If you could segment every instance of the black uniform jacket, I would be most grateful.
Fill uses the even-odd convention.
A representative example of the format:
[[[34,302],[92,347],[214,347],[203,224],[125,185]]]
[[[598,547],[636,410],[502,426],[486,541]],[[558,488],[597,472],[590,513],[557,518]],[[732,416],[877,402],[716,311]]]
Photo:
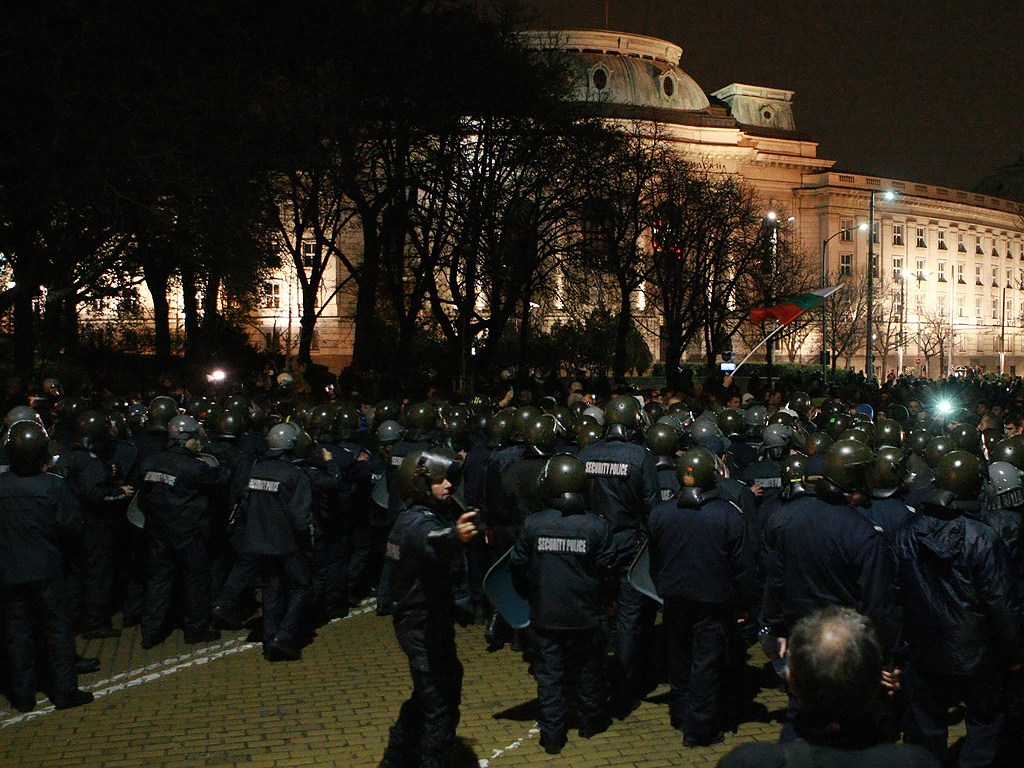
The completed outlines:
[[[47,473],[25,476],[9,472],[0,475],[0,578],[3,584],[10,585],[60,578],[63,571],[62,541],[78,532],[82,523],[80,508],[66,480],[58,475]]]
[[[281,458],[266,458],[257,462],[250,471],[241,503],[244,531],[241,546],[246,554],[278,556],[311,550],[315,536],[312,485],[310,479],[302,469]]]
[[[198,533],[207,533],[209,526],[209,493],[228,482],[229,470],[225,467],[210,467],[194,454],[180,446],[173,446],[144,458],[139,466],[140,487],[139,505],[146,518],[146,530],[161,540],[174,540]]]
[[[544,509],[527,517],[511,554],[511,566],[517,589],[528,597],[531,607],[531,626],[548,630],[571,630],[597,627],[604,618],[603,590],[615,565],[616,554],[608,521],[592,512],[566,513],[551,509]]]
[[[621,440],[604,439],[586,446],[579,452],[578,457],[583,464],[588,480],[586,494],[588,508],[607,519],[612,525],[613,534],[635,534],[645,532],[648,516],[661,499],[654,457],[646,447]]]

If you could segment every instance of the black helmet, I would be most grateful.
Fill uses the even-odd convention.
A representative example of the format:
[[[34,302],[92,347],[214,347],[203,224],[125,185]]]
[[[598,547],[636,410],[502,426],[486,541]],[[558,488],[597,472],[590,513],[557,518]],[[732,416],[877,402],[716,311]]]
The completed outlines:
[[[953,428],[950,433],[950,437],[958,450],[968,451],[977,454],[981,454],[981,434],[973,424],[966,423],[962,423]]]
[[[744,423],[743,413],[737,409],[725,409],[718,414],[717,421],[717,425],[719,429],[725,436],[731,440],[737,439],[743,435]]]
[[[216,421],[216,429],[218,434],[224,436],[237,436],[243,433],[247,428],[247,413],[237,410],[226,410],[219,415]]]
[[[488,440],[487,445],[491,448],[499,448],[505,446],[511,441],[514,429],[512,418],[515,412],[512,408],[506,408],[493,416],[488,425]]]
[[[404,431],[401,425],[396,421],[388,419],[382,422],[376,430],[377,441],[383,445],[388,445],[396,443],[402,438]]]
[[[935,485],[937,489],[951,493],[958,500],[976,500],[981,490],[983,477],[981,462],[977,456],[967,451],[955,450],[943,455],[935,470]]]
[[[355,435],[361,425],[358,410],[353,406],[344,404],[340,404],[334,409],[333,428],[333,433],[336,439],[343,440],[351,440]]]
[[[149,407],[149,415],[150,429],[159,430],[164,430],[171,419],[178,415],[179,411],[175,400],[167,396],[158,396],[151,401]]]
[[[806,491],[804,484],[806,480],[808,457],[799,453],[792,453],[781,461],[781,489],[780,494],[783,499],[790,499],[796,494]]]
[[[1024,470],[1024,436],[1018,435],[1013,435],[1002,440],[993,447],[990,451],[990,461],[995,462],[1006,462],[1020,469]]]
[[[401,408],[397,402],[389,400],[385,400],[378,403],[375,408],[375,418],[382,422],[387,420],[400,421],[402,417],[402,413]]]
[[[512,439],[516,442],[521,442],[525,440],[526,432],[530,424],[542,414],[541,410],[533,406],[523,406],[514,411],[511,418],[512,430]]]
[[[769,416],[767,425],[778,424],[783,424],[795,428],[799,425],[799,418],[792,413],[783,410],[779,410]]]
[[[801,451],[806,450],[806,441],[802,433],[789,425],[781,423],[774,423],[765,427],[762,436],[763,453],[771,460],[781,460],[791,448]]]
[[[647,429],[645,436],[645,444],[654,456],[674,456],[679,444],[679,433],[672,427],[666,424],[655,424]]]
[[[23,475],[38,474],[49,459],[49,439],[45,430],[42,425],[33,420],[16,421],[10,428],[6,437],[6,444],[12,469],[18,474]]]
[[[576,418],[571,409],[565,406],[559,406],[557,405],[548,409],[547,413],[554,417],[559,424],[567,431],[571,431],[575,424]]]
[[[866,493],[868,488],[867,477],[868,469],[873,465],[874,457],[870,449],[863,443],[853,440],[842,440],[836,442],[826,450],[823,465],[823,477],[845,495],[859,492]]]
[[[110,423],[101,411],[95,410],[88,410],[79,414],[75,420],[75,438],[83,446],[87,448],[91,447],[96,439],[110,435]]]
[[[595,424],[584,424],[578,429],[577,436],[577,441],[581,447],[594,443],[602,439],[603,435],[603,429],[599,426]]]
[[[901,448],[893,446],[883,446],[876,452],[875,461],[867,475],[872,494],[876,498],[889,498],[908,482],[908,471],[906,461],[908,456]]]
[[[546,463],[539,479],[540,491],[547,503],[551,508],[566,512],[577,512],[585,509],[584,492],[586,484],[586,476],[582,462],[574,456],[562,454],[550,458]]]
[[[630,433],[640,428],[643,422],[643,412],[637,399],[627,395],[621,395],[611,398],[605,409],[608,425],[620,425]]]
[[[403,499],[407,504],[422,503],[429,503],[433,498],[431,487],[447,479],[454,485],[458,484],[461,472],[461,462],[456,454],[443,448],[432,448],[413,452],[403,458],[398,470],[400,487]]]
[[[248,415],[251,411],[251,403],[246,396],[239,394],[235,394],[224,399],[223,404],[224,411],[233,411],[242,412]]]
[[[417,432],[421,434],[429,432],[435,428],[437,421],[437,410],[435,406],[428,402],[420,402],[408,406],[405,412],[404,422],[406,427],[410,430]]]
[[[885,446],[902,447],[903,443],[903,429],[899,422],[891,419],[881,419],[875,425],[872,436],[874,448],[877,448]]]
[[[764,429],[767,424],[768,414],[767,410],[763,405],[757,404],[749,406],[743,413],[744,433],[748,439],[759,440]]]
[[[681,487],[677,499],[677,505],[684,507],[698,507],[714,493],[717,493],[717,481],[718,475],[716,458],[712,452],[704,448],[690,448],[682,454],[677,465],[677,476]]]
[[[458,451],[464,448],[470,432],[470,424],[468,419],[453,412],[449,414],[442,420],[441,431],[442,436],[446,444],[454,450]]]
[[[800,419],[805,419],[810,409],[812,404],[810,396],[806,392],[798,391],[793,393],[789,400],[788,407],[798,415]]]
[[[814,432],[807,439],[807,456],[823,455],[828,448],[835,441],[825,432]]]
[[[898,404],[889,406],[887,413],[888,418],[895,421],[904,426],[910,421],[910,415],[908,410],[905,406]]]
[[[551,456],[558,444],[560,439],[565,437],[566,431],[554,416],[550,414],[541,414],[530,422],[526,427],[524,438],[525,442],[533,448],[540,456]]]
[[[937,468],[943,456],[953,451],[955,446],[953,442],[950,438],[942,436],[938,436],[930,439],[927,444],[924,451],[924,457],[927,462],[933,469]]]
[[[652,423],[665,414],[665,410],[664,406],[657,402],[653,401],[648,401],[643,408],[647,415],[647,419]]]
[[[183,445],[193,438],[200,438],[203,436],[202,429],[197,420],[193,417],[189,415],[177,415],[167,422],[167,427],[168,439],[172,442],[178,444]]]
[[[836,413],[830,417],[826,429],[828,433],[834,440],[838,440],[843,433],[853,425],[853,419],[844,413]]]
[[[4,421],[4,426],[8,428],[20,421],[34,421],[43,426],[42,418],[38,412],[29,406],[25,405],[20,405],[10,409],[5,416]]]
[[[325,403],[313,408],[309,416],[308,423],[308,427],[313,430],[316,435],[333,435],[335,416],[336,411],[333,405],[329,403]]]

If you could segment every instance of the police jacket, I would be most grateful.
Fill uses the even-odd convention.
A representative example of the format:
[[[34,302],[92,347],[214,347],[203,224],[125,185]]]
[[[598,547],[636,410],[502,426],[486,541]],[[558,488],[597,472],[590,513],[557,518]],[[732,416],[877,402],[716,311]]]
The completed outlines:
[[[522,444],[514,444],[494,450],[489,456],[485,475],[485,485],[484,490],[488,522],[492,526],[512,526],[522,521],[516,521],[516,513],[513,500],[509,497],[505,483],[505,475],[521,458],[525,449]]]
[[[485,445],[476,445],[468,451],[463,464],[463,496],[467,505],[476,508],[486,511],[486,500],[485,495],[487,466],[491,453],[491,449]]]
[[[313,515],[313,494],[311,482],[303,470],[281,457],[269,457],[257,461],[250,472],[240,504],[240,510],[245,529],[240,543],[242,551],[250,555],[279,556],[311,551],[316,535],[316,526]]]
[[[351,483],[343,477],[337,464],[333,460],[325,461],[317,448],[309,458],[294,463],[306,476],[310,482],[312,518],[316,526],[316,531],[326,538],[336,539],[347,532],[351,509]],[[308,538],[308,525],[304,530],[304,542]]]
[[[674,457],[668,456],[656,456],[655,461],[655,466],[659,491],[659,502],[670,501],[674,500],[680,489],[677,467]]]
[[[942,515],[957,514],[951,520],[916,513],[899,532],[897,540],[906,639],[911,659],[925,673],[967,675],[995,671],[1019,652],[1020,632],[1020,603],[1014,574],[1005,548],[992,528],[961,515],[963,509],[935,512]]]
[[[391,594],[388,598],[392,603],[395,623],[410,618],[436,618],[448,622],[466,622],[472,618],[472,605],[470,596],[465,548],[456,535],[455,524],[458,512],[452,505],[441,505],[436,508],[415,503],[400,513],[389,535],[386,551],[387,565],[391,573]]]
[[[741,480],[749,486],[756,484],[761,486],[764,490],[762,501],[779,493],[781,486],[781,462],[772,460],[762,459],[749,464],[741,473]]]
[[[893,651],[899,639],[899,609],[893,594],[898,563],[890,544],[861,511],[843,503],[834,503],[818,498],[804,502],[794,502],[787,522],[779,531],[772,555],[768,558],[764,602],[764,622],[782,632],[788,632],[797,620],[831,604],[850,607],[873,619],[884,648]]]
[[[63,477],[48,473],[25,476],[12,472],[0,474],[0,578],[3,584],[11,585],[60,578],[63,572],[63,542],[78,532],[82,522],[80,508],[68,483]]]
[[[749,443],[741,440],[733,440],[731,444],[728,452],[733,464],[741,471],[751,464],[757,461],[758,445]]]
[[[205,534],[209,527],[209,504],[211,492],[225,484],[228,479],[228,469],[222,466],[210,467],[190,451],[180,446],[172,446],[142,460],[139,465],[140,486],[138,499],[140,508],[146,517],[146,530],[160,540],[173,540],[199,533]]]
[[[603,602],[604,590],[616,560],[610,525],[606,519],[587,511],[571,513],[546,508],[527,517],[510,556],[510,564],[517,589],[528,598],[531,606],[531,627],[550,630],[572,630],[598,627],[605,616]]]
[[[92,452],[83,448],[74,448],[68,453],[61,456],[55,469],[67,478],[72,489],[79,501],[86,519],[96,522],[109,522],[115,509],[129,498],[114,480],[109,468]]]
[[[676,501],[661,502],[653,511],[649,522],[652,572],[659,596],[665,599],[678,599],[714,604],[727,604],[735,598],[737,577],[744,568],[744,527],[740,511],[736,505],[717,497],[717,491],[711,491],[714,497],[702,502],[699,508],[680,507]]]
[[[659,502],[660,493],[654,459],[647,447],[619,439],[606,438],[581,448],[578,457],[583,464],[588,479],[586,491],[587,508],[603,516],[611,523],[613,534],[634,536],[644,533],[650,513]]]
[[[872,523],[881,529],[890,541],[894,541],[896,534],[910,515],[911,511],[901,499],[893,496],[888,498],[872,498],[870,504],[865,510],[865,514]]]
[[[540,455],[532,447],[527,447],[524,451],[522,458],[508,469],[503,478],[505,496],[509,503],[512,519],[519,527],[528,516],[547,507],[539,486],[539,481],[549,457]]]

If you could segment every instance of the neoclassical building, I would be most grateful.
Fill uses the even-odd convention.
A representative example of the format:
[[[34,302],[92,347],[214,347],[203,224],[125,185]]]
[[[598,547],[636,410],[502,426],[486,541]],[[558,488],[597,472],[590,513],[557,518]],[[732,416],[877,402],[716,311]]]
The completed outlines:
[[[1024,372],[1024,218],[1022,212],[1024,165],[1003,169],[977,191],[943,188],[900,178],[883,178],[836,170],[836,160],[818,157],[816,141],[798,129],[793,115],[793,91],[737,82],[708,94],[681,66],[682,49],[673,43],[648,36],[600,30],[559,30],[523,32],[523,40],[537,49],[556,49],[569,54],[574,82],[571,97],[605,120],[632,124],[647,121],[683,155],[740,176],[758,192],[765,209],[793,219],[786,234],[833,278],[865,276],[870,252],[875,256],[875,301],[890,333],[894,312],[902,332],[884,353],[874,352],[876,376],[898,367],[926,370],[931,377],[960,366],[982,366],[992,371]],[[346,276],[336,262],[330,266],[321,291],[325,305],[317,325],[313,356],[336,369],[349,360],[353,333],[350,296],[342,289]],[[253,335],[283,345],[298,341],[301,296],[295,268],[287,257],[284,268],[267,283],[264,304],[252,319]],[[798,351],[799,362],[817,363],[822,346],[821,332],[812,325]],[[943,340],[943,359],[918,343],[930,332]],[[866,343],[839,364],[864,368]],[[638,312],[649,311],[641,295],[637,297]],[[865,230],[873,206],[874,232]],[[657,359],[660,347],[653,337],[649,342]],[[688,350],[686,355],[699,357],[702,350]]]

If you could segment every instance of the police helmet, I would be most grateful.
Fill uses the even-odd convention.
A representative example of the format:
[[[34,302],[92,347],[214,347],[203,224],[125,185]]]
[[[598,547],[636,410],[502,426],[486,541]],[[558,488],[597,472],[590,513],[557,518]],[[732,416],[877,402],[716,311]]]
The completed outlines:
[[[995,507],[1003,509],[1017,509],[1024,506],[1024,473],[1017,467],[1007,462],[999,461],[991,464],[988,469],[990,493]]]
[[[931,438],[930,431],[925,427],[918,426],[910,429],[906,436],[906,442],[908,449],[918,456],[923,456],[928,443]],[[1024,458],[1024,453],[1021,457]]]
[[[971,452],[977,454],[981,454],[981,434],[973,424],[966,423],[962,423],[953,428],[950,433],[950,437],[953,441],[957,449]]]
[[[823,478],[837,488],[844,495],[859,492],[867,493],[868,488],[867,473],[874,461],[874,457],[870,449],[863,443],[853,440],[842,440],[836,442],[826,450],[823,465]]]
[[[982,467],[981,462],[977,456],[967,451],[959,450],[954,450],[942,456],[935,470],[935,485],[937,489],[951,493],[958,500],[977,500],[982,487]]]
[[[4,421],[4,426],[8,428],[20,421],[34,421],[43,426],[42,418],[38,412],[29,406],[25,405],[19,405],[10,409],[5,416]]]
[[[903,429],[899,422],[891,419],[881,419],[875,424],[872,437],[873,441],[873,445],[877,448],[885,446],[898,447],[902,447],[903,443]]]
[[[768,414],[767,409],[762,405],[757,404],[749,406],[743,413],[744,428],[744,434],[749,439],[759,440],[764,429],[767,424]]]
[[[566,431],[552,414],[542,414],[528,423],[524,434],[524,441],[541,455],[550,455],[556,448],[561,438],[565,437]]]
[[[718,474],[716,458],[712,452],[704,448],[697,447],[689,449],[682,454],[677,465],[677,473],[680,484],[683,488],[696,488],[702,491],[706,491],[716,487]]]
[[[765,427],[762,434],[763,451],[770,460],[779,460],[783,458],[791,447],[802,452],[806,449],[806,441],[802,433],[788,424],[774,423]]]
[[[98,438],[110,435],[110,425],[103,413],[97,410],[87,410],[78,415],[75,419],[74,430],[76,440],[84,447],[91,447]]]
[[[614,397],[609,401],[605,410],[609,425],[621,425],[625,430],[632,432],[640,428],[643,424],[644,414],[637,399],[627,395],[619,395]]]
[[[645,444],[654,456],[674,456],[678,447],[680,434],[670,425],[657,423],[648,428],[645,435]]]
[[[419,402],[408,406],[405,412],[404,419],[405,426],[409,429],[421,433],[425,433],[434,429],[437,422],[437,410],[435,406],[428,402]]]
[[[846,413],[834,413],[829,419],[826,430],[833,440],[838,440],[843,433],[852,426],[853,420]]]
[[[798,493],[805,491],[808,457],[799,453],[791,453],[781,461],[781,489],[780,494],[783,498],[788,500]]]
[[[202,429],[197,420],[193,417],[189,415],[178,415],[168,421],[167,426],[168,439],[172,442],[178,444],[183,445],[193,438],[202,437]]]
[[[826,432],[814,432],[807,438],[807,456],[813,456],[823,454],[834,441]]]
[[[508,444],[512,439],[514,428],[512,417],[515,413],[514,409],[506,408],[493,416],[488,424],[487,441],[488,448],[499,448]]]
[[[355,406],[344,404],[340,404],[334,408],[333,421],[333,433],[336,439],[341,440],[350,440],[355,436],[361,425],[359,414]]]
[[[910,415],[908,410],[905,406],[898,404],[889,406],[887,414],[890,419],[895,421],[904,427],[910,420]]]
[[[927,462],[933,469],[937,468],[942,458],[955,449],[955,445],[950,438],[943,436],[937,436],[930,439],[927,444],[924,451],[924,457]]]
[[[268,451],[272,453],[279,452],[291,452],[299,442],[300,436],[303,430],[299,425],[293,422],[283,422],[275,425],[270,429],[267,435],[267,443]]]
[[[585,407],[577,419],[590,418],[599,426],[603,427],[607,423],[607,419],[605,411],[599,407],[594,405]]]
[[[514,411],[511,419],[513,430],[512,439],[516,442],[521,442],[525,440],[526,431],[529,425],[542,414],[541,410],[533,406],[522,406]]]
[[[233,410],[227,410],[219,415],[216,421],[216,429],[218,434],[224,436],[237,436],[243,433],[247,428],[247,420],[245,415],[241,411]]]
[[[799,419],[795,414],[784,410],[779,410],[769,416],[767,425],[778,424],[783,424],[795,428],[799,425]]]
[[[793,393],[789,400],[788,407],[798,415],[801,419],[805,419],[810,409],[812,404],[810,396],[806,392],[798,391]]]
[[[1018,435],[1013,435],[1003,439],[990,450],[990,460],[993,462],[1006,462],[1020,469],[1024,470],[1024,436]]]
[[[397,422],[401,420],[402,415],[401,408],[397,402],[390,400],[383,400],[378,403],[375,408],[375,415],[381,422],[391,420]]]
[[[6,445],[12,470],[18,474],[25,475],[38,474],[49,459],[49,439],[45,430],[42,425],[33,420],[16,421],[10,428],[6,437]]]
[[[867,475],[868,483],[874,497],[879,498],[889,498],[908,482],[907,455],[901,448],[894,446],[883,446],[876,452],[874,464],[870,468]]]
[[[179,414],[177,402],[172,398],[167,396],[158,396],[151,401],[149,405],[149,424],[151,430],[166,430],[169,421]]]
[[[376,431],[377,441],[383,445],[388,445],[396,443],[402,438],[404,431],[401,425],[396,421],[388,419],[382,422],[378,427]]]
[[[539,479],[540,491],[549,507],[565,512],[578,512],[586,508],[583,494],[586,484],[586,476],[582,462],[574,456],[562,454],[550,458],[546,463]]]
[[[595,424],[593,425],[587,424],[580,427],[577,432],[577,440],[581,448],[593,443],[602,439],[603,435],[603,429]]]
[[[448,450],[437,447],[419,451],[415,451],[404,457],[398,471],[400,488],[403,500],[409,504],[430,502],[433,497],[431,487],[447,479],[454,487],[459,482],[462,466],[461,462],[456,454]]]
[[[725,409],[718,414],[717,421],[717,425],[719,429],[725,436],[731,440],[737,439],[743,435],[744,420],[742,411],[735,409]]]

